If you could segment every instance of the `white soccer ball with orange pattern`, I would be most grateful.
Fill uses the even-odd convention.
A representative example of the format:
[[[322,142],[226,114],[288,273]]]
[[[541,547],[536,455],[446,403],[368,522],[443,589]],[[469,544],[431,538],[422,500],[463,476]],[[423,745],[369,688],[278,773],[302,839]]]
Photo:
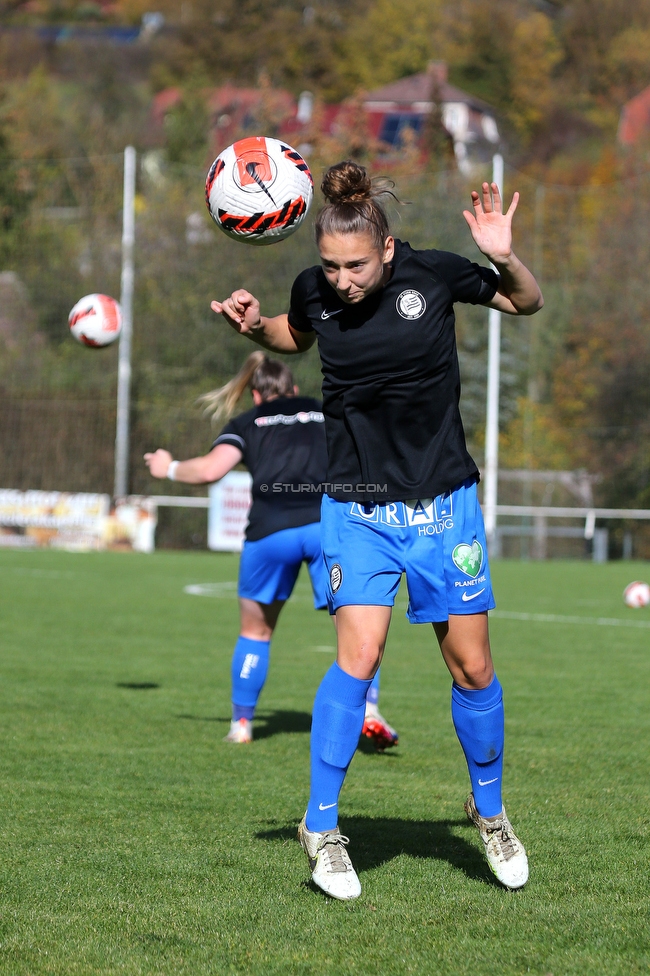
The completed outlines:
[[[231,238],[255,245],[268,245],[284,239],[296,231],[305,218],[313,197],[313,179],[307,164],[301,155],[285,142],[273,138],[250,137],[238,141],[221,152],[210,168],[206,181],[206,201],[210,214],[219,227]]]
[[[641,608],[650,605],[650,586],[646,583],[642,581],[634,581],[625,588],[623,596],[627,606],[633,608]]]
[[[112,343],[119,337],[122,326],[122,312],[119,303],[111,297],[103,294],[90,294],[79,300],[74,306],[69,314],[69,325],[71,333],[76,340],[89,347],[104,347]]]

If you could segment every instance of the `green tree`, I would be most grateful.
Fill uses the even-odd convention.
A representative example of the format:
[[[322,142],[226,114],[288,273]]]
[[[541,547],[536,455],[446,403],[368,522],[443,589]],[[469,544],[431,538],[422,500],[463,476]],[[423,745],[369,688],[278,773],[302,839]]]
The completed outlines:
[[[428,62],[440,52],[443,3],[438,0],[376,0],[367,11],[361,10],[351,16],[347,29],[338,43],[337,66],[340,89],[349,91],[358,87],[369,89],[424,70]]]
[[[0,128],[0,268],[6,265],[14,248],[18,233],[27,215],[32,194],[21,186],[19,167],[11,157],[10,144],[5,132]]]
[[[540,12],[536,12],[518,21],[513,31],[511,48],[512,58],[511,90],[512,100],[507,113],[520,138],[524,143],[528,142],[538,128],[547,121],[557,102],[557,92],[554,86],[553,74],[562,57],[561,49],[549,18]]]
[[[204,165],[208,144],[209,114],[205,99],[205,92],[194,83],[183,89],[180,100],[165,116],[165,137],[168,159],[173,163]]]

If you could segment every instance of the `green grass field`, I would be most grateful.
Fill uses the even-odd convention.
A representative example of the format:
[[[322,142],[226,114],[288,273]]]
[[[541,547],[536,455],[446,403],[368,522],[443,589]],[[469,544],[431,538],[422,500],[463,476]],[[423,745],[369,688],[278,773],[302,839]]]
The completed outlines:
[[[383,671],[381,709],[400,732],[400,746],[390,754],[357,752],[342,796],[341,822],[364,892],[354,904],[332,902],[313,889],[294,831],[307,801],[309,712],[317,684],[333,658],[333,631],[327,616],[313,612],[304,575],[279,625],[253,745],[240,748],[222,743],[229,716],[229,660],[238,622],[234,589],[222,586],[216,598],[186,595],[185,585],[236,581],[236,556],[161,552],[151,556],[0,552],[2,627],[0,815],[0,972],[10,974],[188,974],[417,974],[495,976],[514,974],[633,974],[650,972],[648,929],[650,611],[627,610],[620,597],[627,581],[650,576],[647,564],[498,563],[493,567],[500,612],[586,619],[576,622],[495,617],[491,626],[496,665],[506,696],[506,804],[532,863],[528,887],[511,894],[492,881],[476,831],[463,818],[468,774],[450,720],[449,681],[428,626],[408,626],[402,608],[396,610]],[[625,622],[623,626],[595,624],[602,617]]]

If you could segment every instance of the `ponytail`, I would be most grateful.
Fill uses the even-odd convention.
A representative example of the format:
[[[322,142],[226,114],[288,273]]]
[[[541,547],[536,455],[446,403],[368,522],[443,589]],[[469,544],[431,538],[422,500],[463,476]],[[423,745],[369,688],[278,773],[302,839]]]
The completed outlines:
[[[202,395],[198,401],[205,403],[205,414],[210,415],[213,423],[229,420],[246,389],[257,389],[264,401],[276,396],[292,396],[294,392],[294,380],[290,369],[281,361],[269,359],[263,351],[255,351],[249,355],[237,374],[222,387]]]

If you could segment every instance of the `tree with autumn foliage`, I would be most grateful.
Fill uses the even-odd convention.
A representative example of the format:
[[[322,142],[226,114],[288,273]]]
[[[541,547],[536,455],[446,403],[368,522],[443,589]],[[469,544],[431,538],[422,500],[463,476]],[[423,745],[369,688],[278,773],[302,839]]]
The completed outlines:
[[[426,68],[431,59],[447,62],[450,83],[488,102],[497,112],[506,163],[506,192],[523,191],[516,219],[518,251],[540,276],[547,303],[532,331],[503,319],[502,462],[513,467],[583,467],[604,473],[601,496],[617,504],[649,504],[646,377],[650,362],[645,274],[650,186],[645,176],[650,140],[626,158],[615,145],[620,106],[650,83],[650,3],[646,0],[547,0],[541,4],[520,0],[349,0],[123,0],[86,4],[69,0],[0,0],[0,269],[19,275],[50,356],[40,375],[75,390],[112,383],[110,371],[75,373],[61,323],[79,289],[116,288],[119,280],[120,151],[133,142],[143,162],[138,198],[139,291],[136,394],[185,402],[209,370],[216,386],[220,362],[232,365],[228,348],[205,353],[209,323],[202,318],[203,296],[216,270],[225,275],[251,256],[220,239],[212,245],[207,222],[199,245],[186,240],[186,219],[206,220],[200,193],[212,122],[206,93],[224,83],[261,90],[257,126],[270,133],[277,124],[272,94],[280,88],[314,93],[314,116],[304,136],[317,180],[321,167],[344,155],[359,158],[394,177],[404,206],[396,208],[396,231],[419,246],[452,246],[474,258],[459,217],[468,193],[437,111],[432,112],[420,140],[407,129],[401,149],[390,158],[368,127],[362,105],[367,91]],[[462,309],[457,317],[466,427],[474,446],[480,449],[485,397],[485,310]],[[35,31],[7,32],[2,27],[72,26],[139,25],[145,13],[164,13],[165,30],[121,47],[68,35],[52,46]],[[279,277],[288,280],[310,244],[303,238],[256,256],[260,288],[273,297]],[[180,94],[163,127],[154,128],[150,109],[153,93],[173,85]],[[344,105],[334,133],[322,122],[332,102]],[[306,366],[303,386],[314,378]]]

